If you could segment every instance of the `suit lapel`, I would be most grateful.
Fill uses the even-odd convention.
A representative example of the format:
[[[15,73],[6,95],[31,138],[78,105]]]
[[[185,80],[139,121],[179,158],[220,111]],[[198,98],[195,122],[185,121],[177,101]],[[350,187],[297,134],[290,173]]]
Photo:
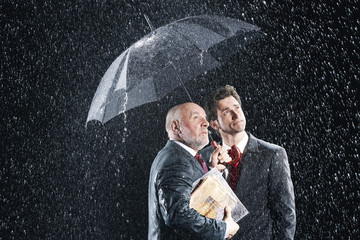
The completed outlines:
[[[259,155],[257,154],[259,150],[258,149],[258,144],[257,140],[254,136],[249,133],[248,132],[249,138],[249,139],[244,152],[243,154],[242,167],[240,174],[240,175],[237,186],[235,191],[239,191],[244,187],[241,185],[250,183],[251,182],[252,174],[253,169],[255,169],[255,165],[257,164]]]
[[[244,153],[244,157],[247,155],[245,154],[251,153],[258,152],[258,144],[257,140],[252,134],[248,133],[249,137],[248,143],[247,144],[246,149]]]

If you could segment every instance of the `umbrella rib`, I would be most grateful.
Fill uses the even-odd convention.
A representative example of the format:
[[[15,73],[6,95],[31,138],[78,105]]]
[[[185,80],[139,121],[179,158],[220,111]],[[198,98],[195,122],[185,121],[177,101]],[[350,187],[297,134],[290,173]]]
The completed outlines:
[[[178,26],[174,25],[172,26],[174,26],[173,30],[178,33],[178,34],[184,38],[188,41],[192,43],[195,48],[197,49],[200,54],[204,54],[202,53],[207,52],[208,49],[207,49],[204,51],[199,48],[190,38],[183,34],[175,28],[179,28]],[[207,63],[206,66],[209,66],[210,67]]]
[[[192,43],[198,51],[202,53],[203,52],[190,38],[183,34],[175,28],[179,28],[175,25],[172,26],[174,26],[173,30],[175,31],[184,38],[188,41]]]

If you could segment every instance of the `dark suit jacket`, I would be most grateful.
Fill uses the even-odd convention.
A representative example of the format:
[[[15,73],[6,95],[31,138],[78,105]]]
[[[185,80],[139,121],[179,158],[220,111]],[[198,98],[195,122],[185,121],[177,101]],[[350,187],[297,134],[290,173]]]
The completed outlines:
[[[193,182],[205,173],[201,166],[191,154],[175,142],[169,140],[164,148],[159,152],[152,165],[150,174],[148,203],[149,207],[149,220],[148,239],[164,239],[168,240],[175,239],[224,239],[226,228],[226,223],[222,221],[210,219],[202,216],[193,209],[189,207],[190,196]]]
[[[293,186],[291,178],[287,155],[285,149],[281,147],[261,140],[248,133],[249,139],[243,155],[242,167],[238,183],[235,192],[238,197],[248,210],[249,214],[239,221],[240,229],[232,239],[244,239],[248,240],[253,239],[294,239],[296,221],[294,195]],[[206,161],[210,156],[213,151],[211,146],[200,151]]]

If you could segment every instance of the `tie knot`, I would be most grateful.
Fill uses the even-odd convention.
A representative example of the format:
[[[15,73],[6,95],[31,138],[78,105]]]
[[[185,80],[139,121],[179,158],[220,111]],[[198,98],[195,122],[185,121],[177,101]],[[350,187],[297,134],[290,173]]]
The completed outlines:
[[[203,160],[202,156],[198,153],[196,153],[195,158],[199,161],[203,161]]]
[[[232,165],[230,166],[236,165],[237,167],[237,165],[241,159],[241,154],[242,156],[240,149],[235,145],[233,145],[228,151],[228,153],[232,159],[232,161],[225,163],[228,165]]]

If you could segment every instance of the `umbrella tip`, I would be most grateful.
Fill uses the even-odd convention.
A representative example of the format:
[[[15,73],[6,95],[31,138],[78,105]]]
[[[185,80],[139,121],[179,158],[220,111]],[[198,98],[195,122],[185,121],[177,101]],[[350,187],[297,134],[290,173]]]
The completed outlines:
[[[143,14],[145,19],[146,19],[147,22],[152,32],[154,29],[154,28],[151,22],[150,21],[149,17],[145,14]]]

